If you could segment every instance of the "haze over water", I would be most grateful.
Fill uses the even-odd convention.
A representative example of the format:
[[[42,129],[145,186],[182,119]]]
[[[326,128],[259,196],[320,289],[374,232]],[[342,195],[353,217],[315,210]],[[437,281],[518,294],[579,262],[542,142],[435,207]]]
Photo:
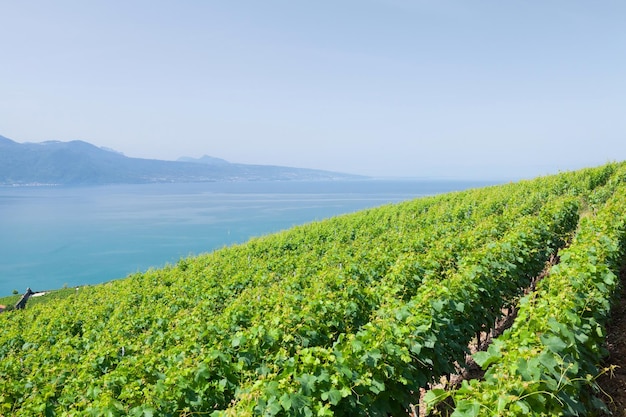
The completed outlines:
[[[22,293],[29,286],[35,291],[97,283],[125,277],[129,274],[177,262],[181,258],[210,251],[235,243],[243,243],[251,238],[286,229],[301,224],[359,210],[428,195],[486,185],[482,182],[441,182],[369,180],[365,181],[309,182],[260,182],[126,185],[91,187],[0,187],[0,295],[8,295],[15,289]]]

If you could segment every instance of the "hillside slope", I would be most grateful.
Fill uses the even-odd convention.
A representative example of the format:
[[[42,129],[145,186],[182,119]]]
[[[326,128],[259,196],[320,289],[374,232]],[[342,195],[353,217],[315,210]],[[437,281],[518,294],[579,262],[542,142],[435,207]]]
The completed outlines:
[[[476,362],[486,371],[483,377],[463,382],[460,388],[449,391],[434,389],[426,394],[427,402],[432,403],[450,397],[455,405],[449,410],[445,406],[442,415],[485,417],[496,415],[506,417],[523,415],[536,416],[595,415],[601,405],[594,394],[600,392],[595,378],[602,373],[602,358],[606,353],[605,329],[610,315],[612,301],[618,296],[619,281],[618,274],[623,264],[626,251],[626,190],[623,186],[623,173],[590,195],[589,201],[593,203],[581,218],[570,245],[559,252],[559,260],[537,284],[536,289],[520,300],[516,318],[511,327],[493,341],[486,352],[479,352],[474,355]]]
[[[466,353],[467,343],[476,332],[489,329],[502,308],[515,303],[524,288],[544,267],[546,261],[568,242],[579,224],[579,214],[598,211],[615,192],[624,188],[626,164],[611,165],[503,185],[418,199],[305,225],[201,256],[180,261],[177,265],[133,275],[123,280],[77,290],[75,296],[0,315],[0,414],[19,416],[47,415],[66,416],[109,415],[115,416],[250,415],[402,415],[416,399],[412,395],[429,382],[454,370],[454,362]]]

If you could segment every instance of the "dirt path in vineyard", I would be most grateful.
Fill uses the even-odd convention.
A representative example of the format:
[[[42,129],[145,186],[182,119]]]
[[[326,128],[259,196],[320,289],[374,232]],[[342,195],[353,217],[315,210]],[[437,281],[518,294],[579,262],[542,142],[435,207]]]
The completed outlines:
[[[624,266],[620,272],[621,288],[619,299],[614,306],[611,313],[611,321],[607,329],[607,343],[609,355],[604,362],[604,367],[609,367],[614,366],[615,368],[602,376],[598,379],[598,383],[605,394],[600,396],[603,401],[607,404],[614,417],[626,417],[626,266]]]

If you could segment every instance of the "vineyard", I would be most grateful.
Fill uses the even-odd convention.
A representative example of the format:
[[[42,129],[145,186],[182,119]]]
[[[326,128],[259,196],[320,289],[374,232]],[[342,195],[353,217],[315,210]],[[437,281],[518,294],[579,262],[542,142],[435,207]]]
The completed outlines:
[[[135,274],[118,281],[90,287],[18,310],[0,314],[0,416],[402,416],[415,415],[421,391],[427,390],[424,399],[432,413],[455,416],[592,415],[602,408],[597,383],[605,350],[605,329],[620,286],[617,276],[623,261],[626,238],[626,163],[608,165],[497,186],[421,198],[308,224],[179,262],[167,268]],[[432,383],[459,371],[476,336],[490,332],[506,309],[518,312],[512,326],[473,358],[486,372],[483,378],[464,381],[459,387],[429,389]]]

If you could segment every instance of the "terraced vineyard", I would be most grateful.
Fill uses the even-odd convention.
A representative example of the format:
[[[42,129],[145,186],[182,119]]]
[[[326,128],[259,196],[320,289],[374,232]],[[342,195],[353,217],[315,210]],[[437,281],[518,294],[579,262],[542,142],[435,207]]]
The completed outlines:
[[[570,246],[561,251],[559,264],[551,268],[550,273],[539,283],[537,291],[521,299],[519,313],[511,329],[495,340],[488,350],[474,355],[477,361],[487,372],[482,380],[464,381],[461,388],[454,391],[432,390],[428,398],[433,404],[450,396],[455,400],[452,416],[589,415],[605,406],[596,400],[597,388],[595,380],[600,373],[599,365],[604,354],[605,325],[609,317],[612,298],[617,295],[618,273],[623,262],[624,246],[626,242],[626,194],[624,188],[618,188],[607,202],[596,208],[592,214],[581,219],[577,232]]]
[[[455,363],[463,363],[471,339],[480,331],[489,331],[504,308],[520,303],[519,315],[512,329],[495,342],[488,352],[476,355],[483,366],[491,365],[484,380],[467,382],[457,391],[431,391],[427,397],[433,403],[448,398],[453,415],[583,414],[597,406],[591,394],[602,353],[603,331],[617,283],[614,275],[623,258],[626,164],[610,165],[499,186],[418,199],[306,225],[177,263],[168,268],[132,275],[126,279],[83,289],[70,296],[0,315],[0,414],[20,416],[253,416],[299,416],[408,415],[422,387],[455,371]],[[562,260],[532,295],[519,299],[524,290],[558,252]]]

